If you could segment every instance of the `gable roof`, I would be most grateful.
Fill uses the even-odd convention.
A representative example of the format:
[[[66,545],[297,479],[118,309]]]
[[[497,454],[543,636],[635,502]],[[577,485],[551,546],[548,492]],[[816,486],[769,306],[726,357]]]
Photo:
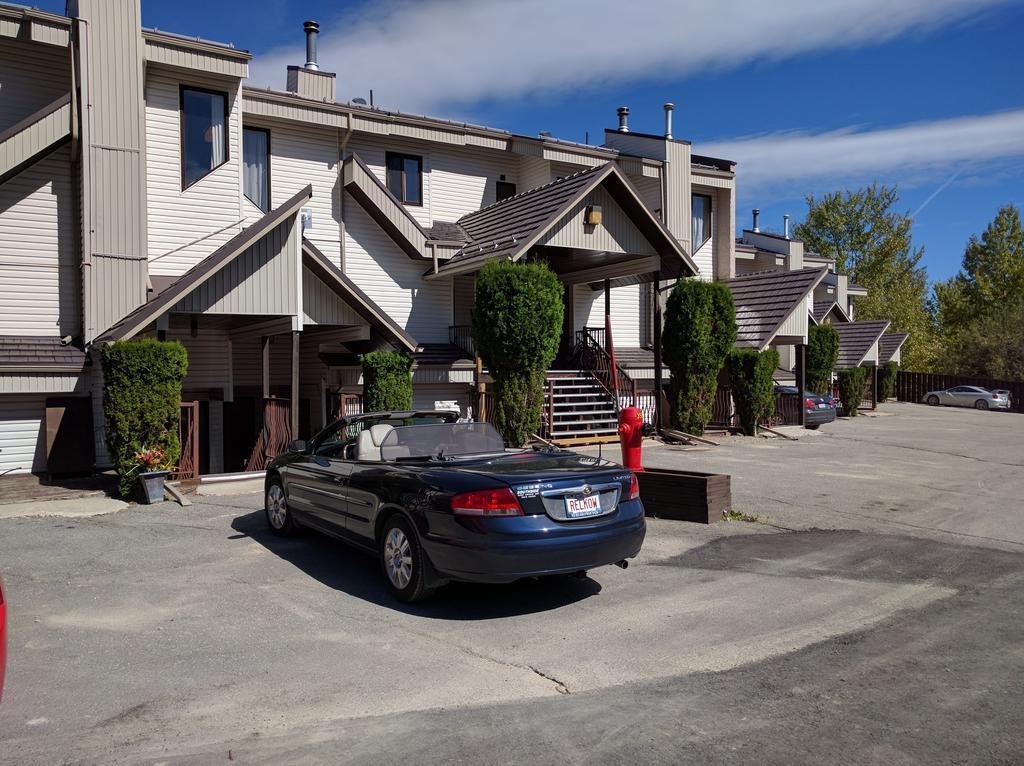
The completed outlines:
[[[896,353],[902,346],[909,337],[909,333],[887,333],[883,334],[879,340],[879,364],[883,364],[891,360]]]
[[[428,277],[453,275],[477,270],[487,261],[496,258],[519,260],[577,204],[598,186],[604,185],[613,198],[660,255],[665,278],[698,272],[696,265],[664,225],[643,202],[632,184],[614,162],[608,162],[551,182],[500,201],[460,218],[457,224],[470,241],[435,272],[428,272]]]
[[[836,312],[839,318],[844,322],[849,322],[849,317],[836,300],[823,300],[821,301],[814,301],[811,316],[817,324],[821,324],[830,313]]]
[[[871,349],[891,324],[890,320],[873,320],[836,324],[832,325],[839,335],[840,339],[840,349],[836,369],[842,369],[860,366]]]
[[[296,213],[312,196],[312,186],[308,185],[284,203],[241,231],[190,269],[151,300],[134,310],[95,339],[95,343],[131,338],[167,311],[193,290],[202,285],[234,260],[248,248]]]
[[[785,321],[796,311],[806,312],[805,304],[807,297],[819,283],[827,271],[825,267],[814,269],[804,269],[792,271],[768,271],[739,276],[725,281],[732,293],[736,307],[737,338],[736,345],[762,349],[769,345]]]

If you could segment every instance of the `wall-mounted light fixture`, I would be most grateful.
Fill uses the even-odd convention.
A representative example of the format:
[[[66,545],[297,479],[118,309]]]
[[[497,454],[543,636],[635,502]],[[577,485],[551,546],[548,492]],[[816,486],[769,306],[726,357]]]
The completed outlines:
[[[591,205],[586,207],[585,212],[584,223],[587,225],[600,225],[602,222],[602,209],[600,205]]]

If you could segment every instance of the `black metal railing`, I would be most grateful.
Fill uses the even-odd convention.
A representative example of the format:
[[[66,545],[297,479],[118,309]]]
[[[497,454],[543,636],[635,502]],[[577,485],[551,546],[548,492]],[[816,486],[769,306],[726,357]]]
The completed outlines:
[[[575,356],[581,369],[591,373],[598,382],[613,399],[618,411],[622,399],[626,399],[634,406],[637,400],[636,383],[621,366],[615,364],[611,354],[599,340],[595,328],[584,328],[576,332]],[[604,331],[600,330],[600,336],[604,336]]]
[[[475,358],[476,354],[475,344],[472,333],[472,327],[468,325],[449,326],[449,342],[468,354]]]

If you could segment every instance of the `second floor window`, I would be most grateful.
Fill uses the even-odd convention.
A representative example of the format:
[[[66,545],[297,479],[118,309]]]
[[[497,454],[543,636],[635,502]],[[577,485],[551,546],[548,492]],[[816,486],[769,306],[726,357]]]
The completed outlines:
[[[422,158],[418,156],[393,153],[386,153],[387,188],[401,203],[409,205],[422,205]]]
[[[711,236],[712,197],[694,194],[692,198],[692,247],[694,251],[700,248]]]
[[[516,195],[516,184],[504,181],[496,181],[496,201],[501,201],[512,197]]]
[[[228,159],[227,142],[227,107],[228,101],[226,93],[182,86],[180,95],[182,171],[182,187],[187,188],[224,163]]]
[[[251,202],[265,212],[269,212],[270,194],[270,134],[267,130],[255,128],[243,128],[243,192]]]

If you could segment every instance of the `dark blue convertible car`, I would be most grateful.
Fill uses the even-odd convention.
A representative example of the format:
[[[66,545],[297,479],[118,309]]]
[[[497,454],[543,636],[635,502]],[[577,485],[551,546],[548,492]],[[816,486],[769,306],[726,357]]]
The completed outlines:
[[[300,441],[268,466],[265,488],[266,520],[275,534],[288,535],[300,526],[314,528],[377,554],[390,591],[402,601],[419,601],[450,580],[498,583],[536,576],[583,573],[594,567],[611,564],[626,565],[626,559],[637,556],[646,532],[637,479],[631,471],[599,459],[555,448],[507,450],[499,434],[487,423],[457,423],[454,413],[423,411],[364,414],[343,418],[322,431],[307,444]]]

